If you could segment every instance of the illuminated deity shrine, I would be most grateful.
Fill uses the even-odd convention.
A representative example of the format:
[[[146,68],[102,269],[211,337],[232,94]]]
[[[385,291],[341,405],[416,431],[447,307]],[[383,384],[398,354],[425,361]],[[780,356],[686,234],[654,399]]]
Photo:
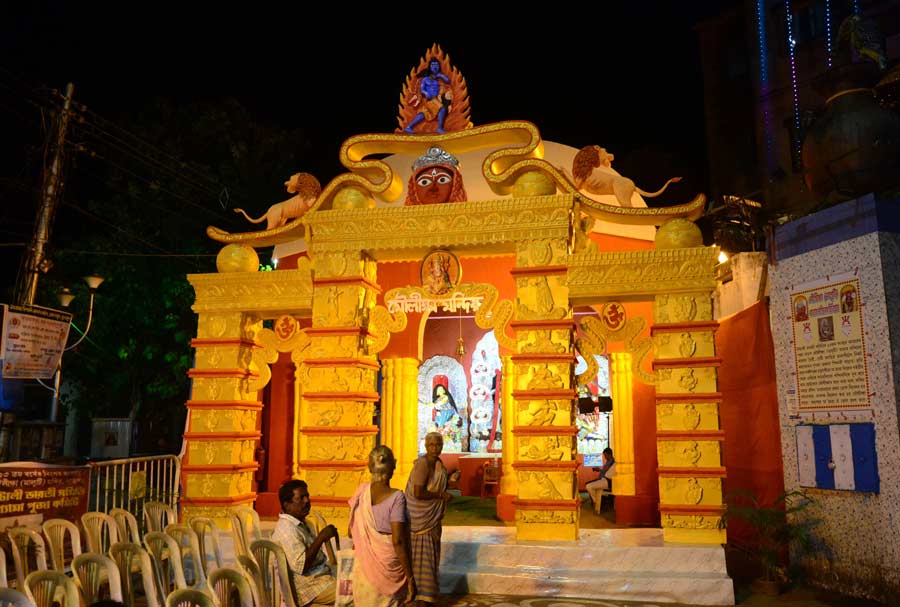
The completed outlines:
[[[199,319],[184,466],[186,515],[201,514],[224,522],[227,507],[254,503],[261,512],[278,501],[271,495],[288,476],[307,480],[316,510],[345,529],[348,499],[367,477],[366,456],[377,441],[390,447],[399,459],[393,485],[403,487],[429,430],[445,436],[444,460],[451,469],[470,457],[500,457],[502,468],[498,516],[515,521],[517,538],[575,540],[579,534],[580,488],[592,475],[589,467],[607,445],[613,447],[617,462],[615,514],[621,523],[661,524],[667,541],[720,545],[724,474],[711,294],[716,285],[717,248],[704,247],[695,221],[705,207],[703,195],[671,208],[647,208],[639,188],[612,168],[613,155],[596,145],[581,150],[542,139],[538,126],[521,120],[473,126],[465,80],[437,45],[412,69],[402,91],[396,133],[359,134],[344,141],[339,158],[346,170],[311,195],[299,191],[270,213],[268,230],[239,233],[209,228],[208,236],[225,244],[217,260],[218,274],[189,275]],[[278,270],[261,273],[255,248],[277,246]]]

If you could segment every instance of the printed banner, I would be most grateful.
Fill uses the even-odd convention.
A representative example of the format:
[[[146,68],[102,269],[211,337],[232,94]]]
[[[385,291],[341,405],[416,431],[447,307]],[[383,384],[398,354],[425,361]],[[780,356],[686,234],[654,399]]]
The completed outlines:
[[[791,294],[794,357],[797,383],[798,410],[832,410],[870,408],[866,354],[864,341],[859,281],[856,277],[819,284]]]
[[[2,337],[0,337],[0,359],[2,359],[2,378],[7,379],[51,379],[55,373],[66,344],[72,315],[65,312],[34,306],[3,304],[2,308],[3,316]]]
[[[15,462],[8,464],[0,464],[0,529],[13,525],[7,523],[20,524],[53,518],[62,518],[76,522],[87,511],[90,476],[90,468],[86,466],[58,466],[27,462]]]

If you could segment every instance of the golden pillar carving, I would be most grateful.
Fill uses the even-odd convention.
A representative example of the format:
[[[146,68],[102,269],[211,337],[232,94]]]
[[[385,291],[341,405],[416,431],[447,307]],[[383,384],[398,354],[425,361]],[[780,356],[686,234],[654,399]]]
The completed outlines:
[[[375,281],[376,263],[358,250],[331,253],[323,252],[315,256],[312,304],[312,327],[306,330],[311,342],[300,366],[297,379],[302,385],[301,425],[297,436],[300,455],[298,465],[300,478],[307,481],[314,507],[331,522],[343,529],[349,518],[347,503],[358,485],[367,478],[367,457],[374,444],[377,427],[372,424],[375,402],[380,398],[375,389],[379,362],[368,350],[373,336],[368,332],[369,319],[379,288]]]
[[[517,482],[513,465],[515,458],[515,446],[512,431],[516,413],[516,406],[512,396],[515,383],[515,367],[510,356],[505,354],[502,358],[502,379],[501,408],[502,430],[502,472],[500,482],[500,494],[505,495],[517,495]]]
[[[656,296],[652,333],[656,355],[653,366],[657,376],[656,408],[657,412],[657,444],[661,518],[665,540],[674,542],[720,544],[725,542],[725,532],[717,527],[723,511],[723,480],[726,476],[722,454],[724,435],[719,423],[719,407],[721,400],[717,382],[717,370],[721,362],[715,351],[715,332],[719,324],[712,320],[711,295],[708,291]]]
[[[393,358],[383,360],[384,379],[382,386],[381,414],[382,422],[382,444],[391,448],[397,460],[397,466],[391,483],[395,488],[404,489],[413,464],[418,456],[417,442],[418,432],[418,395],[417,391],[418,369],[418,360],[414,358]]]
[[[567,242],[561,239],[524,241],[517,245],[517,266],[512,272],[517,284],[515,319],[511,324],[516,332],[516,353],[510,357],[515,367],[513,393],[514,411],[506,423],[512,427],[514,461],[512,467],[516,476],[516,526],[518,539],[574,540],[578,538],[580,499],[576,492],[576,429],[574,425],[573,401],[575,397],[573,374],[575,357],[572,348],[573,321],[566,276]]]
[[[251,504],[256,496],[253,486],[254,474],[258,466],[254,456],[260,435],[257,429],[257,418],[263,404],[256,399],[260,376],[257,352],[261,349],[256,337],[263,324],[260,318],[252,314],[230,311],[207,311],[199,314],[197,337],[190,342],[196,351],[195,365],[188,373],[193,380],[190,399],[186,404],[188,411],[188,428],[184,435],[186,462],[182,467],[185,491],[182,501],[185,519],[202,512],[228,527],[227,509],[234,505]]]
[[[612,443],[616,465],[616,474],[612,492],[617,495],[635,495],[635,456],[633,422],[634,416],[632,355],[628,353],[610,353],[609,357],[610,367],[610,390],[613,401],[612,420]]]

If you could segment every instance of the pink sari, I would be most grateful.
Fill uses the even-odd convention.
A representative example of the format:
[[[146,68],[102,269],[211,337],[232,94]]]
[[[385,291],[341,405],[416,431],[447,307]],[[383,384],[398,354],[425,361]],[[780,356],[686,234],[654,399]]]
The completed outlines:
[[[391,534],[381,534],[377,530],[371,503],[370,483],[363,483],[351,500],[351,525],[354,548],[354,573],[358,572],[364,575],[369,586],[373,587],[382,596],[393,597],[405,587],[407,580],[401,564],[396,554]]]

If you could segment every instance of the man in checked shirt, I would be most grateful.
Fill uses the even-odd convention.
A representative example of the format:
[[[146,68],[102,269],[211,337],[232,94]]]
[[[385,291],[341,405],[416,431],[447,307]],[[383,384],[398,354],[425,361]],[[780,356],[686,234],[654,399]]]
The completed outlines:
[[[327,525],[316,536],[305,521],[311,506],[307,482],[300,480],[289,480],[280,487],[279,494],[282,510],[271,537],[272,541],[279,543],[284,550],[288,565],[292,572],[299,605],[334,605],[335,599],[336,579],[326,563],[326,556],[321,548],[323,544],[333,538],[339,541],[337,529],[332,525]]]

